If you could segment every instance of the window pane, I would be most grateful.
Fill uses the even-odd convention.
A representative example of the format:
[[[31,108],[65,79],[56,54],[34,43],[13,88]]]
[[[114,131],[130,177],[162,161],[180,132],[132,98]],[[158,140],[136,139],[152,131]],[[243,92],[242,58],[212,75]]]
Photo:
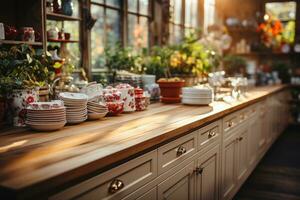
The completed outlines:
[[[92,16],[96,18],[97,20],[94,26],[91,31],[91,41],[94,41],[92,42],[91,43],[91,60],[92,68],[100,68],[104,63],[103,57],[101,56],[103,52],[104,48],[104,35],[105,37],[104,30],[104,10],[102,7],[94,5],[93,6],[92,4],[91,9]]]
[[[138,24],[137,16],[130,14],[128,16],[128,28],[127,26],[128,34],[128,45],[133,46],[134,46],[135,30],[136,28],[137,30]]]
[[[100,3],[104,3],[104,0],[91,0],[91,2]]]
[[[127,0],[128,4],[128,10],[133,12],[137,12],[137,1],[139,0]]]
[[[149,27],[148,29],[149,25],[148,18],[144,17],[140,17],[140,24],[139,29],[140,29],[139,31],[141,32],[137,32],[140,34],[137,34],[138,46],[136,47],[148,47],[149,45]]]
[[[110,9],[107,9],[106,12],[106,31],[105,29],[107,36],[107,44],[113,44],[121,40],[120,30],[121,24],[121,20],[119,11],[114,10]]]
[[[186,0],[185,3],[185,25],[187,26],[191,26],[191,16],[192,12],[191,14],[192,8],[192,0]],[[194,15],[193,17],[195,17]]]
[[[80,16],[79,13],[79,0],[75,0],[74,2],[73,0],[73,15],[71,16],[79,17]]]
[[[170,32],[170,43],[174,44],[177,43],[181,42],[183,37],[182,36],[183,31],[182,27],[176,25],[172,25],[172,28],[169,30],[172,30],[172,32]]]
[[[139,12],[142,14],[148,15],[149,11],[149,0],[139,0],[139,5],[140,9],[139,7]]]
[[[204,31],[207,31],[207,28],[215,23],[215,0],[205,0],[204,7]]]
[[[120,5],[120,0],[106,0],[106,4],[111,6],[118,7],[119,9]]]
[[[266,3],[266,13],[280,20],[295,20],[296,14],[296,2],[273,2],[271,3]]]
[[[182,23],[181,17],[182,15],[182,0],[170,0],[170,7],[171,21],[172,21],[176,23]]]

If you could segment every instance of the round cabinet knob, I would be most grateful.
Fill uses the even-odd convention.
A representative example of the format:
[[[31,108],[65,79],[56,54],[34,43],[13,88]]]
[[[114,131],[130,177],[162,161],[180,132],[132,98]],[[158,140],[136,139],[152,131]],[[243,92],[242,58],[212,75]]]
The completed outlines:
[[[177,156],[181,156],[182,154],[186,153],[186,148],[182,146],[179,146],[177,150]]]
[[[237,140],[242,141],[243,139],[243,137],[239,137],[239,139]]]
[[[228,124],[228,127],[232,127],[233,126],[233,122],[231,120]]]
[[[109,187],[109,193],[113,194],[120,190],[124,187],[124,183],[120,180],[118,179],[114,179],[111,183]]]
[[[203,168],[201,167],[196,167],[195,171],[196,175],[201,175],[203,171]]]
[[[216,134],[216,132],[214,131],[210,131],[208,135],[209,137],[210,138],[215,136]]]

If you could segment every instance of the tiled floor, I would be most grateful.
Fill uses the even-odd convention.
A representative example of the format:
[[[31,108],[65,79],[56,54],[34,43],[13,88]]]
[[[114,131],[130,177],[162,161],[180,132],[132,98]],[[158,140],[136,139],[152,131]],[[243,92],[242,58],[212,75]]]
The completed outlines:
[[[275,143],[256,168],[242,187],[233,200],[300,200],[300,126],[290,126],[280,137]]]

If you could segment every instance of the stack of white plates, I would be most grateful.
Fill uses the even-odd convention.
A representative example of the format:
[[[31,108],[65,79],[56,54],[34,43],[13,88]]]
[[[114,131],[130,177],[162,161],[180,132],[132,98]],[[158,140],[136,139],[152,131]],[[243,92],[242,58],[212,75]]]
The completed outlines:
[[[32,103],[27,107],[26,124],[30,127],[35,130],[42,131],[52,131],[60,129],[65,126],[66,122],[66,110],[62,102],[57,101],[55,102],[36,102]]]
[[[213,100],[213,92],[211,88],[201,86],[203,87],[184,87],[182,90],[182,102],[183,104],[198,105],[206,105],[210,104]]]
[[[100,119],[104,117],[105,117],[108,112],[108,109],[106,105],[100,102],[88,102],[87,106],[88,110],[88,119],[91,120],[95,120]]]
[[[86,120],[87,118],[87,105],[88,97],[86,94],[78,93],[77,93],[64,92],[59,94],[60,99],[63,100],[64,104],[66,108],[66,113],[67,123],[71,124],[75,124],[80,123]]]

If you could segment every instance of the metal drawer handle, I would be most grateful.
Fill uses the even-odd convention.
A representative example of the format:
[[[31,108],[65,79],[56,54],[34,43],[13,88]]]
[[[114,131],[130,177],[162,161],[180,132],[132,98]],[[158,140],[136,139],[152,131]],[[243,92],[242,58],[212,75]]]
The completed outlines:
[[[196,167],[195,171],[196,175],[201,175],[203,171],[203,168],[201,167]]]
[[[214,131],[210,131],[208,135],[209,138],[214,137],[216,134],[216,132]]]
[[[111,183],[109,187],[109,193],[113,194],[120,190],[124,187],[124,183],[120,180],[118,179],[114,179]]]
[[[179,146],[177,150],[177,156],[180,156],[184,154],[185,152],[186,154],[186,148],[182,146]]]

